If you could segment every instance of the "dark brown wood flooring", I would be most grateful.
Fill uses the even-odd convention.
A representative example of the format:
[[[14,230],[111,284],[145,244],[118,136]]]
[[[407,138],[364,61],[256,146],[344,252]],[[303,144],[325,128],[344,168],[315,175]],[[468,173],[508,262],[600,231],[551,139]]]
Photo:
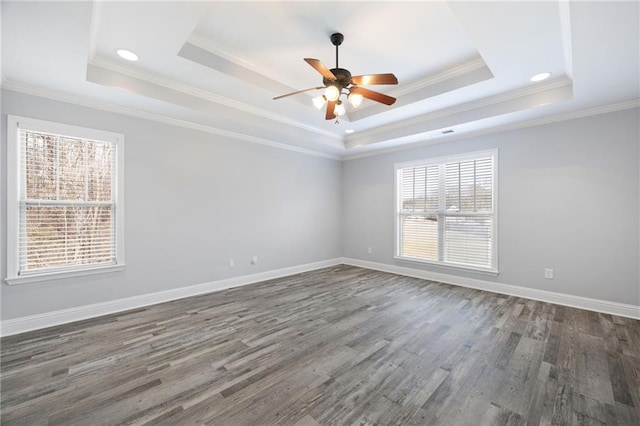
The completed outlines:
[[[340,266],[5,338],[1,342],[1,424],[6,425],[305,425],[519,425],[523,424],[640,425],[640,321],[352,267]]]

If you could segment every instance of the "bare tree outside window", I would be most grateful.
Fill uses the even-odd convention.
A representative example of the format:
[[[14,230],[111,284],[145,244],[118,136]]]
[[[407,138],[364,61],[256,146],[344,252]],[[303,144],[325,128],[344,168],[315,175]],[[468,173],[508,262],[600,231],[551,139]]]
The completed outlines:
[[[21,132],[21,145],[22,177],[19,255],[20,270],[25,272],[53,268],[76,267],[82,265],[111,264],[115,261],[115,245],[113,185],[115,162],[115,147],[113,143],[67,137],[25,130]]]

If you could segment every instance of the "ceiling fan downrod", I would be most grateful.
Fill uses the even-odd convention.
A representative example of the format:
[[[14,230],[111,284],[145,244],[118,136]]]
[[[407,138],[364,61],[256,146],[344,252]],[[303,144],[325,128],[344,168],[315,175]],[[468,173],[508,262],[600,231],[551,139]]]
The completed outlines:
[[[339,56],[338,54],[338,50],[339,46],[343,43],[344,38],[343,34],[339,33],[334,33],[330,36],[330,40],[335,47],[336,54],[335,52],[336,60],[336,67],[334,68],[338,69],[339,68],[338,61]]]

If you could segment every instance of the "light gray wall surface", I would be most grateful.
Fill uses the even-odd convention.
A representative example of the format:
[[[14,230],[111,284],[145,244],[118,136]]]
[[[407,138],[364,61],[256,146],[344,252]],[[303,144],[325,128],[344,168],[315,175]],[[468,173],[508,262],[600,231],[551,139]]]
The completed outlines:
[[[489,281],[622,303],[640,305],[639,256],[639,222],[640,210],[639,189],[640,110],[633,109],[591,117],[498,133],[347,161],[343,162],[343,252],[345,257],[480,279]],[[498,148],[498,267],[500,272],[497,276],[394,260],[394,163],[489,149]],[[554,268],[554,280],[544,278],[544,268]],[[373,253],[367,254],[367,247],[372,247]]]
[[[7,114],[59,122],[125,134],[125,271],[67,279],[12,285],[0,284],[2,320],[108,301],[228,278],[341,257],[341,165],[339,161],[274,148],[164,124],[7,91],[2,91],[2,209],[2,254],[2,278],[6,277],[6,136]],[[228,258],[235,258],[236,268],[228,268]],[[258,256],[258,265],[249,265],[253,255]]]
[[[6,275],[6,113],[123,133],[125,137],[125,229],[126,269],[122,272],[10,286],[0,283],[1,320],[71,308],[344,256],[354,258],[623,303],[640,305],[640,163],[640,110],[635,109],[411,149],[343,162],[306,155],[140,119],[2,90],[2,141],[0,153],[1,227],[0,261],[3,279]],[[397,261],[393,259],[394,223],[394,163],[488,149],[499,148],[499,276]],[[543,268],[554,268],[555,280],[544,280]],[[260,257],[257,266],[249,265],[252,255]],[[236,268],[228,268],[228,258],[235,258]]]

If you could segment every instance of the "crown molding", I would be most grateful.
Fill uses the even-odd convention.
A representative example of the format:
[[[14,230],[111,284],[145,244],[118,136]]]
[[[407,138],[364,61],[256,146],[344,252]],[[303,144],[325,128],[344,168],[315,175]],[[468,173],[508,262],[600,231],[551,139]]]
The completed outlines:
[[[97,49],[97,43],[101,20],[102,20],[102,9],[103,5],[102,1],[97,1],[93,0],[92,3],[92,10],[90,26],[89,33],[89,40],[88,59],[89,59],[95,56]]]
[[[375,151],[358,154],[346,154],[341,157],[342,161],[348,161],[377,156],[419,148],[439,143],[449,142],[471,138],[485,135],[498,133],[525,128],[538,126],[598,115],[630,109],[636,108],[640,108],[640,99],[636,99],[617,103],[611,104],[559,114],[554,114],[541,118],[526,120],[519,122],[500,125],[468,132],[446,135],[442,135],[437,139],[431,139],[419,142],[412,143],[396,147],[375,150]]]
[[[172,90],[210,102],[234,109],[305,130],[331,139],[341,141],[341,137],[334,134],[312,126],[307,125],[291,119],[285,116],[278,114],[241,102],[222,96],[170,79],[164,78],[158,75],[120,64],[115,63],[101,57],[95,56],[89,59],[88,65],[92,66],[137,79],[156,85],[165,89]]]
[[[422,124],[426,122],[444,118],[472,111],[478,111],[483,108],[489,108],[500,104],[504,104],[554,90],[561,90],[564,88],[572,88],[573,81],[563,76],[551,81],[521,88],[461,104],[394,122],[345,137],[344,142],[347,149],[359,140],[365,140],[380,134],[392,131]],[[425,132],[430,132],[437,129],[425,129]],[[365,143],[366,145],[383,141]]]
[[[437,84],[482,68],[487,67],[487,65],[481,57],[475,59],[452,67],[444,70],[440,72],[412,82],[404,84],[388,91],[389,94],[397,97],[426,88],[433,85]]]
[[[326,153],[257,137],[188,121],[127,107],[68,94],[53,90],[13,81],[4,80],[1,85],[2,89],[49,99],[57,101],[100,110],[158,122],[165,124],[186,128],[225,137],[268,146],[276,148],[334,160],[341,160],[341,156]]]
[[[565,121],[613,112],[636,108],[640,108],[640,99],[637,99],[585,109],[528,120],[495,126],[470,132],[444,135],[435,140],[431,139],[390,148],[378,149],[372,152],[335,155],[260,138],[174,118],[100,101],[98,101],[5,79],[0,84],[1,89],[45,98],[53,100],[153,121],[244,141],[269,146],[276,148],[334,160],[348,161],[377,156],[418,148],[438,143],[448,142],[491,134]]]
[[[194,33],[188,38],[187,42],[208,52],[213,55],[218,56],[237,65],[237,66],[245,68],[277,82],[278,78],[272,70],[268,70],[260,67],[245,58],[225,50],[211,41],[211,40],[199,34]]]

